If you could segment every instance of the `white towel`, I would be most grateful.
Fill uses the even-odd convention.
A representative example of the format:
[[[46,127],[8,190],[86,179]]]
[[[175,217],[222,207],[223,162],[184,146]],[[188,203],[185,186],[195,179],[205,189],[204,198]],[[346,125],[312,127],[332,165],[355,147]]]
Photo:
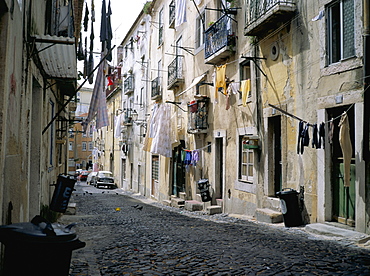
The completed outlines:
[[[185,22],[186,22],[186,0],[176,0],[175,9],[176,16],[175,21],[175,27],[176,29],[182,24]]]

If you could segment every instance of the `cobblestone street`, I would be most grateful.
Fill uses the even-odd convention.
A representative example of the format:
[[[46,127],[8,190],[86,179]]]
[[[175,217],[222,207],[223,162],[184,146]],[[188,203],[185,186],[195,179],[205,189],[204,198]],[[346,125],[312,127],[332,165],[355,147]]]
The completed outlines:
[[[77,222],[76,231],[80,240],[86,242],[86,247],[72,252],[70,275],[370,275],[370,260],[369,251],[331,241],[318,239],[297,228],[278,228],[221,215],[209,216],[199,213],[192,213],[175,208],[166,207],[156,203],[146,203],[134,197],[121,194],[120,190],[107,190],[97,189],[83,183],[77,185],[71,201],[77,204],[77,215],[64,215],[61,220],[63,224]]]

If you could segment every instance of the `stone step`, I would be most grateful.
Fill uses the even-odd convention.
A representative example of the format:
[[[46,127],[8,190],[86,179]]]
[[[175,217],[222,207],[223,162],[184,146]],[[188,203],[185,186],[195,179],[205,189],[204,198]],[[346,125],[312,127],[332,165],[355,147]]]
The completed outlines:
[[[222,209],[223,207],[223,199],[216,199],[216,205],[221,206]]]
[[[171,206],[171,200],[163,200],[162,203],[163,205],[167,206]]]
[[[220,206],[216,205],[211,205],[213,206],[208,206],[206,209],[207,214],[209,215],[218,214],[222,213],[222,208]]]
[[[189,201],[185,201],[185,209],[189,211],[202,211],[203,209],[203,203],[195,200],[187,200]]]
[[[256,220],[261,222],[270,223],[279,223],[283,222],[283,217],[282,213],[265,208],[261,208],[263,209],[257,209],[255,213]]]
[[[75,215],[76,213],[76,203],[69,203],[66,210],[65,214],[68,215]]]
[[[185,200],[181,199],[182,198],[172,197],[171,200],[171,205],[172,207],[176,207],[181,208],[179,207],[184,207],[185,203]]]

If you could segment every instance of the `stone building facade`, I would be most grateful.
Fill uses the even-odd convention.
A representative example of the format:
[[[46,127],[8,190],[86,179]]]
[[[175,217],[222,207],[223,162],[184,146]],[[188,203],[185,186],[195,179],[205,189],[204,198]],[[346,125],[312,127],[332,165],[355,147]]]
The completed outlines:
[[[367,178],[366,145],[368,141],[367,108],[364,103],[366,70],[368,66],[365,43],[368,13],[368,1],[355,0],[287,1],[242,0],[228,1],[205,0],[183,1],[158,0],[148,2],[121,45],[127,55],[122,61],[122,73],[128,81],[132,72],[140,72],[141,84],[137,83],[136,73],[134,89],[122,93],[122,109],[128,120],[123,125],[121,138],[124,145],[121,160],[122,188],[134,191],[167,204],[185,203],[185,207],[200,203],[200,208],[250,216],[260,220],[273,222],[282,212],[277,192],[291,189],[299,193],[304,223],[335,221],[352,226],[359,232],[369,232],[368,221]],[[203,204],[198,181],[207,181],[212,199]],[[339,139],[344,133],[341,120],[350,128],[346,139]],[[144,95],[143,110],[136,106],[139,95]],[[136,129],[145,126],[145,137]],[[343,154],[345,146],[353,154]],[[132,111],[139,114],[138,119],[133,119]],[[147,49],[143,53],[136,51],[143,47]]]
[[[73,114],[69,109],[68,100],[73,97],[76,89],[77,70],[76,65],[76,38],[79,33],[83,1],[66,1],[62,3],[58,1],[13,1],[1,0],[0,5],[0,36],[2,42],[0,48],[0,86],[1,90],[0,103],[0,166],[1,170],[0,191],[0,214],[1,224],[6,224],[30,221],[35,215],[39,215],[43,206],[49,206],[54,189],[51,184],[56,182],[58,175],[68,173],[68,145],[67,140],[68,122],[74,119]]]

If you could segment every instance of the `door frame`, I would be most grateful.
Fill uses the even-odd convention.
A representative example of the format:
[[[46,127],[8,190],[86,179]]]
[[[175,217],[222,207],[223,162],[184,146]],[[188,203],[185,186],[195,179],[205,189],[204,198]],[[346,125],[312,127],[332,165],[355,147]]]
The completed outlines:
[[[364,106],[363,102],[358,102],[353,104],[354,112],[355,141],[351,141],[355,144],[355,162],[356,168],[355,191],[355,196],[356,200],[355,205],[355,230],[359,232],[366,233],[367,226],[366,221],[366,206],[365,202],[366,198],[365,187],[366,182],[365,179],[365,162],[362,157],[363,122],[363,112]],[[331,180],[332,162],[332,158],[327,139],[325,142],[325,150],[317,150],[317,222],[332,221],[332,211],[333,207],[332,200]],[[328,120],[327,109],[332,108],[332,106],[323,106],[324,108],[317,110],[317,122],[327,122]],[[352,103],[348,103],[345,105],[349,105]]]

